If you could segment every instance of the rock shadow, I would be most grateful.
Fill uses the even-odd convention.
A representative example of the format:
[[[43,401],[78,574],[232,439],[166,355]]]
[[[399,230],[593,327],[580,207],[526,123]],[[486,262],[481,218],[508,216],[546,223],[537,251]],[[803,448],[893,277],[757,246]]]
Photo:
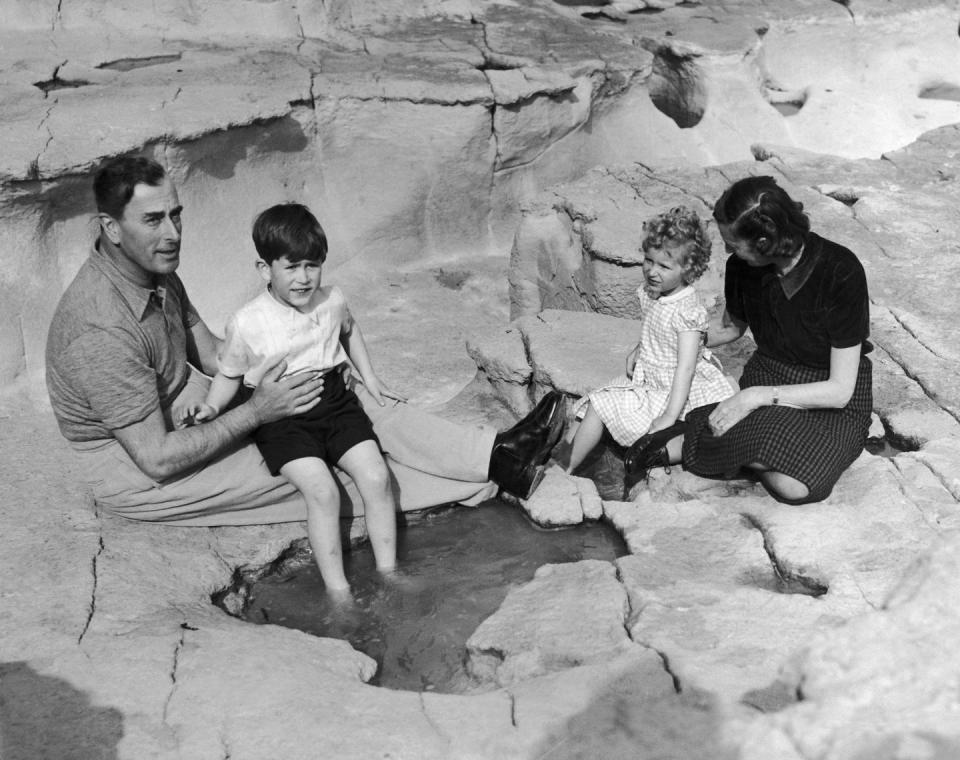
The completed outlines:
[[[695,56],[681,55],[666,47],[661,47],[652,51],[654,56],[651,74],[647,82],[649,96],[655,107],[671,119],[682,129],[694,127],[702,120],[706,106],[706,94],[701,68],[697,65]]]
[[[919,99],[943,100],[948,101],[960,102],[960,85],[943,82],[936,82],[927,85],[922,88],[918,94]]]
[[[5,760],[114,760],[119,757],[118,744],[124,733],[122,712],[114,708],[93,705],[87,695],[62,679],[39,674],[25,661],[0,663],[0,756]]]
[[[724,747],[721,732],[722,717],[713,697],[695,689],[670,694],[652,693],[647,679],[630,672],[613,681],[585,710],[569,719],[566,724],[547,738],[530,755],[554,760],[581,760],[585,758],[602,758],[606,760],[635,760],[639,758],[656,758],[660,760],[685,760],[708,757],[712,760],[733,760],[739,755],[733,747]]]

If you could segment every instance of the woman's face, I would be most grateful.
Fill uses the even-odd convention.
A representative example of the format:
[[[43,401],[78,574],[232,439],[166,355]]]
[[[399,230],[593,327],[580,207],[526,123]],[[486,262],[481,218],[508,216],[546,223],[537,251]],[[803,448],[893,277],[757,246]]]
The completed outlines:
[[[772,263],[770,257],[764,255],[756,251],[751,241],[740,238],[734,235],[729,225],[719,224],[718,228],[725,245],[725,248],[728,253],[739,258],[751,266],[759,267],[766,266]]]

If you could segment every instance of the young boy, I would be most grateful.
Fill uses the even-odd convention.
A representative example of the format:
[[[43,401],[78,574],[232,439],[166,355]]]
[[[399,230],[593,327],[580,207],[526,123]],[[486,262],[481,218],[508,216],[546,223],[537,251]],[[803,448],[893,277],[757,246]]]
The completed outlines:
[[[212,419],[233,399],[241,382],[255,388],[265,372],[282,357],[287,362],[287,374],[303,371],[318,372],[325,376],[321,402],[310,411],[262,426],[253,435],[270,472],[282,475],[300,490],[306,502],[309,539],[327,591],[339,597],[350,592],[343,565],[339,526],[340,500],[338,485],[328,466],[336,465],[353,478],[363,499],[366,523],[378,569],[387,573],[395,568],[396,542],[395,504],[388,470],[370,422],[353,391],[346,387],[342,372],[349,358],[375,400],[392,396],[374,372],[360,328],[353,319],[340,288],[321,285],[321,270],[327,254],[327,241],[321,225],[305,206],[291,203],[273,206],[256,217],[252,239],[260,257],[256,264],[268,290],[241,308],[227,323],[225,340],[218,355],[218,370],[203,405],[187,410],[198,423]]]

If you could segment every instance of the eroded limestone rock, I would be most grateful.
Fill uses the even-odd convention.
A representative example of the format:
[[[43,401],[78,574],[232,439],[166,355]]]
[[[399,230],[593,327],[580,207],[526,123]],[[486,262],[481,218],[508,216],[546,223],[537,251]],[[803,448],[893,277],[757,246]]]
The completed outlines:
[[[603,662],[623,653],[632,646],[624,628],[624,621],[627,614],[627,598],[611,564],[597,560],[585,560],[577,563],[541,566],[531,582],[510,592],[498,611],[484,621],[467,642],[468,672],[482,684],[507,686],[547,673],[595,662]]]

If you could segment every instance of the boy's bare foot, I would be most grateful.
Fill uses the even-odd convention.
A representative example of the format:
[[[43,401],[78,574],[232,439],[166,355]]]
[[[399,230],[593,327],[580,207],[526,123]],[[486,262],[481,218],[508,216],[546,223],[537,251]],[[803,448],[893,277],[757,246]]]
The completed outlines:
[[[325,590],[328,597],[332,602],[339,606],[345,604],[352,604],[354,600],[351,590],[349,586],[337,587],[326,587]]]
[[[410,575],[395,568],[391,570],[380,570],[381,576],[386,586],[392,590],[404,593],[418,593],[424,589],[427,585],[424,579],[420,577]]]

